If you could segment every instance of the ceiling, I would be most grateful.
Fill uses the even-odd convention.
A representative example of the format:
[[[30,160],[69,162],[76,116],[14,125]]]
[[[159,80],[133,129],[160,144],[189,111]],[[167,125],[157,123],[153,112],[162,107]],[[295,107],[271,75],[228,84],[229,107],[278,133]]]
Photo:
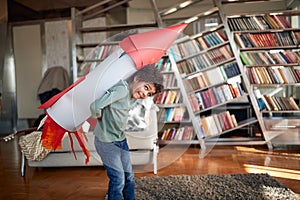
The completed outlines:
[[[71,16],[71,9],[69,8],[75,7],[79,10],[98,4],[97,9],[101,10],[105,10],[104,14],[114,9],[107,9],[117,5],[119,9],[122,5],[122,7],[130,7],[141,10],[145,9],[152,9],[151,4],[151,0],[7,0],[8,14],[8,22],[24,21],[41,19],[58,18],[67,18]],[[157,5],[159,10],[162,10],[183,2],[186,0],[154,0]],[[295,6],[300,4],[300,0],[236,0],[241,2],[256,1],[266,1],[273,2],[279,1],[286,2],[286,5]],[[190,6],[199,9],[204,8],[206,4],[212,4],[213,0],[192,0],[195,2],[199,2],[194,6]],[[226,0],[231,1],[233,0]]]
[[[89,7],[98,3],[103,4],[97,9],[108,7],[119,2],[126,2],[120,6],[128,6],[126,0],[69,0],[8,0],[8,18],[10,22],[21,21],[33,20],[40,19],[58,18],[65,17],[70,17],[70,8],[75,7],[80,10]]]
[[[34,20],[39,19],[59,18],[70,17],[71,13],[71,9],[70,8],[74,7],[80,10],[96,5],[101,5],[96,8],[96,11],[101,10],[107,10],[105,13],[115,10],[112,9],[123,7],[130,7],[136,9],[136,10],[153,9],[151,3],[152,0],[7,0],[8,6],[8,18],[9,22]],[[159,10],[169,9],[170,7],[178,5],[187,0],[154,0]],[[210,5],[213,0],[190,0],[194,5],[200,2],[199,8],[203,7],[208,1]],[[115,8],[107,9],[113,7],[116,6]]]
[[[99,0],[54,0],[56,1],[50,0],[14,0],[14,2],[18,3],[26,7],[35,11],[42,11],[60,9],[64,9],[72,7],[85,7],[99,3]]]

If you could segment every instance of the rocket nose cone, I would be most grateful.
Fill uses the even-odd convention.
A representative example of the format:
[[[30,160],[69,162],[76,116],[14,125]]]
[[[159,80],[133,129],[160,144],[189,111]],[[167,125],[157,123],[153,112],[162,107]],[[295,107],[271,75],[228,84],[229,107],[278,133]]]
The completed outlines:
[[[184,23],[184,24],[175,25],[167,27],[165,28],[170,29],[171,29],[171,30],[176,32],[179,33],[180,33],[186,28],[187,24]]]

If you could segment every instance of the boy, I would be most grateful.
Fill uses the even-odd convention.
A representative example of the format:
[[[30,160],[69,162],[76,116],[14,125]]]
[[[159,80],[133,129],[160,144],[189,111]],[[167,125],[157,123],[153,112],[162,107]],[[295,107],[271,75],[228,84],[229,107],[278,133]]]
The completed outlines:
[[[95,146],[97,151],[101,158],[107,174],[109,178],[108,197],[109,200],[122,200],[122,195],[125,200],[135,200],[134,191],[134,174],[131,163],[129,149],[124,133],[127,126],[128,113],[131,107],[133,107],[137,99],[144,99],[162,91],[163,77],[157,69],[153,65],[148,65],[139,70],[125,81],[121,80],[111,88],[100,98],[94,101],[90,106],[92,115],[92,117],[99,119],[94,131],[95,139]]]

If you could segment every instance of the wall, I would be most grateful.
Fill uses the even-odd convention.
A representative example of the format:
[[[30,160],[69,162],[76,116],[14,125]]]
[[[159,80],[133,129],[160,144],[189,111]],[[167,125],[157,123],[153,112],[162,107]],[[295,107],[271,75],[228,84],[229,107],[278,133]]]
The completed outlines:
[[[71,64],[70,51],[71,46],[70,45],[70,20],[63,20],[59,21],[55,21],[45,22],[44,27],[45,25],[45,51],[46,67],[45,69],[55,66],[63,66],[69,73]]]
[[[69,72],[71,60],[70,53],[71,49],[70,42],[70,20],[59,20],[61,21],[38,22],[10,24],[0,24],[0,33],[1,37],[0,46],[0,88],[2,103],[2,108],[0,111],[0,133],[12,132],[13,130],[17,130],[27,128],[27,119],[33,118],[37,118],[43,111],[36,108],[40,105],[37,95],[37,89],[44,74],[48,67],[59,65],[65,67]],[[17,41],[12,38],[13,33],[11,29],[15,28],[20,29],[20,27],[26,28],[34,25],[40,28],[34,33],[27,33],[27,35],[18,35],[21,37],[25,36],[22,41]],[[31,40],[40,40],[38,45],[40,49],[36,52],[32,51],[37,48],[36,41],[31,43]],[[18,45],[23,45],[23,51]],[[13,50],[12,45],[18,46]],[[31,60],[34,64],[28,64]]]
[[[37,118],[43,111],[38,109],[39,103],[37,96],[37,90],[40,82],[42,78],[42,57],[41,32],[41,28],[39,24],[34,25],[18,26],[13,27],[13,43],[15,63],[16,83],[17,104],[18,118]]]
[[[284,1],[267,1],[265,2],[251,2],[239,3],[225,4],[224,7],[224,12],[229,15],[244,13],[251,12],[267,12],[272,11],[285,10],[286,8],[286,2]]]

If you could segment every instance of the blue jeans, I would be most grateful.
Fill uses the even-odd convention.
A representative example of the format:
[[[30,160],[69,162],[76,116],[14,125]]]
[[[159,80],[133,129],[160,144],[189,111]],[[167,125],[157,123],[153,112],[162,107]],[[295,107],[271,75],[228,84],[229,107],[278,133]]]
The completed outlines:
[[[126,138],[122,141],[110,142],[101,142],[95,136],[95,142],[94,142],[97,152],[100,156],[109,178],[108,195],[108,200],[122,200],[122,196],[124,196],[124,200],[135,200],[134,189],[135,185],[134,174],[130,158],[130,153]]]

